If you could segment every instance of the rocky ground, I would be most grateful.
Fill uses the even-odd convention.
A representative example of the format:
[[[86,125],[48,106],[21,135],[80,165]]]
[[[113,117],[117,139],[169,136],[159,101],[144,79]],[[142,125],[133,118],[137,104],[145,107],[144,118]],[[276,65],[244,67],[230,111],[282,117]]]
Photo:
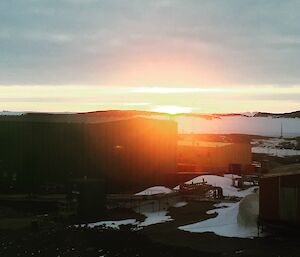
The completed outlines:
[[[249,239],[229,238],[217,236],[212,233],[191,233],[178,230],[178,226],[192,223],[215,216],[212,214],[206,214],[207,210],[212,208],[212,203],[206,202],[191,202],[185,206],[178,208],[170,208],[169,215],[175,220],[164,223],[148,226],[140,230],[133,231],[131,226],[121,226],[121,230],[116,230],[99,227],[91,229],[89,228],[78,228],[53,221],[50,215],[46,220],[40,222],[38,227],[13,227],[13,229],[3,228],[0,231],[0,257],[33,256],[57,257],[68,256],[72,257],[85,256],[89,257],[100,256],[114,257],[117,256],[162,256],[166,257],[171,256],[177,256],[181,257],[192,256],[199,256],[203,257],[210,256],[267,256],[295,257],[300,255],[299,237],[286,234],[284,235],[274,235],[263,238]],[[124,210],[120,210],[115,214],[111,212],[111,219],[126,219],[133,215],[130,211]],[[142,220],[142,216],[138,215],[134,217]]]

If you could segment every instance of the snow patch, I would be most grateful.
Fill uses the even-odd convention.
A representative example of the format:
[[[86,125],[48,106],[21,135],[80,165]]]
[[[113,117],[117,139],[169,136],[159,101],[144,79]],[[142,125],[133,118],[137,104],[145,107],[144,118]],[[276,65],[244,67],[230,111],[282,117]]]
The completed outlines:
[[[188,203],[183,201],[184,202],[178,202],[173,205],[173,207],[178,208],[186,206]]]
[[[173,219],[168,215],[166,214],[169,212],[165,211],[160,211],[156,212],[142,212],[142,214],[146,216],[146,219],[142,222],[138,224],[138,227],[142,227],[165,222],[172,221]]]
[[[211,210],[207,212],[208,214],[217,213],[216,217],[196,223],[179,227],[178,229],[189,232],[196,233],[212,232],[218,235],[226,237],[252,238],[258,235],[257,228],[256,226],[245,226],[241,225],[238,221],[239,210],[240,206],[240,202],[235,203],[223,203],[216,205],[217,209]]]
[[[187,184],[198,183],[203,182],[203,178],[208,184],[215,186],[222,187],[223,191],[223,195],[226,196],[244,197],[249,194],[253,192],[254,188],[255,189],[259,187],[252,187],[246,190],[238,190],[240,189],[234,187],[233,184],[232,178],[234,178],[239,177],[236,175],[228,174],[224,176],[225,177],[214,175],[202,175],[195,178],[185,183]],[[179,185],[173,189],[179,189]]]
[[[166,194],[171,193],[174,191],[169,188],[162,186],[153,186],[155,187],[151,187],[140,192],[135,194],[136,195],[149,195],[162,194]]]
[[[104,226],[108,228],[119,229],[121,225],[135,225],[137,224],[137,220],[135,219],[124,219],[126,220],[112,221],[102,221],[93,223],[89,223],[87,226],[90,228],[93,228],[97,226]]]
[[[20,116],[24,114],[24,112],[19,112],[5,111],[0,111],[0,116]]]

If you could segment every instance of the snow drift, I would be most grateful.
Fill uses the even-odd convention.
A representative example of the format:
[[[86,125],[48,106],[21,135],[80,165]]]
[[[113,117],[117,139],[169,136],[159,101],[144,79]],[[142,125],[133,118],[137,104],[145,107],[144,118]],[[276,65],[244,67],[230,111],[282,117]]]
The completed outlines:
[[[149,195],[162,194],[166,194],[171,193],[174,191],[172,190],[171,189],[164,186],[153,186],[155,187],[151,187],[140,192],[135,194],[136,195]]]
[[[214,209],[207,212],[207,214],[211,214],[215,213],[218,215],[216,217],[196,223],[179,227],[180,230],[182,230],[194,233],[212,232],[218,235],[226,237],[253,238],[252,237],[258,236],[258,232],[256,222],[258,215],[258,198],[257,193],[247,195],[242,201],[234,203],[224,203],[216,204],[217,209]]]

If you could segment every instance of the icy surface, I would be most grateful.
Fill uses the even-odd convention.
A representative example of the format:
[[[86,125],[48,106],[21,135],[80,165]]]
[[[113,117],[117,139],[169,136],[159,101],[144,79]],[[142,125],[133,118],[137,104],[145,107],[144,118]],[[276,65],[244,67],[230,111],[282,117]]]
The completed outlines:
[[[136,195],[149,195],[162,194],[166,194],[174,192],[169,188],[162,186],[154,186],[135,194]]]
[[[252,193],[255,188],[258,188],[256,187],[252,187],[246,190],[240,190],[234,187],[233,186],[232,177],[239,177],[235,175],[230,175],[228,174],[224,176],[225,177],[214,175],[205,175],[199,176],[185,183],[187,184],[198,183],[203,182],[203,179],[210,185],[222,187],[224,196],[229,196],[244,197],[250,193]],[[179,189],[178,185],[175,189]]]

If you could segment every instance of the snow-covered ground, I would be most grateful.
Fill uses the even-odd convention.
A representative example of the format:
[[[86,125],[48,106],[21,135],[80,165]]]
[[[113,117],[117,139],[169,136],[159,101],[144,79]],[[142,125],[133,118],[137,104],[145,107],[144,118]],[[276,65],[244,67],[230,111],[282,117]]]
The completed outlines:
[[[291,156],[300,155],[300,150],[290,149],[283,148],[285,144],[291,146],[288,148],[295,148],[297,144],[297,141],[292,139],[271,138],[267,139],[256,139],[252,140],[251,145],[252,143],[252,153],[260,153],[281,157]]]
[[[92,228],[98,226],[103,226],[111,228],[118,229],[120,228],[120,225],[133,225],[137,224],[137,220],[135,219],[124,219],[126,220],[112,221],[102,221],[93,223],[89,223],[87,226],[90,228]]]
[[[250,217],[254,217],[255,220],[258,213],[258,201],[254,201],[251,199],[247,200],[246,204],[243,204],[243,212],[240,211],[241,203],[259,187],[254,187],[244,190],[239,190],[232,185],[232,178],[238,176],[229,174],[223,177],[214,175],[205,175],[197,177],[187,182],[188,184],[201,182],[205,181],[209,184],[222,187],[224,196],[234,196],[244,198],[239,202],[222,202],[214,206],[218,209],[209,210],[207,214],[217,213],[216,217],[196,223],[183,226],[181,226],[177,229],[195,233],[212,232],[220,236],[233,237],[250,238],[258,235],[256,223],[238,222],[251,219]],[[251,208],[245,208],[244,206],[251,206]],[[252,210],[256,210],[253,215]]]
[[[24,112],[19,112],[5,111],[0,111],[0,116],[19,116],[24,114]]]
[[[197,177],[185,183],[196,183],[205,181],[209,184],[222,187],[225,196],[234,196],[244,198],[239,202],[224,202],[215,205],[216,209],[211,210],[207,212],[208,214],[217,213],[217,217],[196,223],[179,227],[178,229],[195,233],[209,232],[213,232],[217,235],[231,237],[240,237],[245,238],[257,236],[257,228],[255,222],[250,223],[247,221],[256,219],[256,208],[258,203],[252,201],[244,203],[248,196],[252,194],[257,187],[252,187],[246,190],[239,190],[232,186],[232,178],[238,176],[229,174],[223,177],[214,175],[205,175]],[[145,215],[145,220],[141,222],[134,219],[130,219],[115,221],[102,221],[88,224],[89,227],[104,226],[115,229],[119,229],[121,225],[131,225],[136,226],[136,229],[142,229],[147,226],[171,221],[173,220],[167,211],[171,207],[179,208],[189,204],[175,197],[170,198],[162,199],[159,201],[147,201],[143,204],[135,208],[135,212]],[[153,187],[154,188],[164,190],[157,190],[159,193],[170,192],[170,189]],[[243,210],[241,213],[241,206]]]
[[[171,189],[164,186],[153,186],[155,187],[151,187],[140,192],[135,194],[136,195],[149,195],[162,194],[166,194],[171,193],[174,191],[172,190]]]
[[[166,222],[174,220],[168,214],[168,207],[174,207],[179,208],[184,206],[188,203],[180,201],[175,198],[173,199],[163,199],[160,201],[152,202],[148,202],[142,205],[135,209],[136,212],[145,215],[145,220],[141,222],[134,219],[129,219],[114,221],[101,221],[93,223],[88,223],[88,227],[92,228],[98,226],[104,226],[108,228],[119,229],[121,225],[132,225],[137,227],[137,229],[141,229],[147,226]]]
[[[164,211],[158,211],[150,212],[152,211],[146,212],[140,212],[146,216],[146,219],[142,222],[138,224],[138,227],[142,227],[151,225],[155,224],[162,223],[169,221],[170,221],[174,220],[169,216],[167,211],[163,210]]]
[[[209,214],[217,213],[216,217],[196,223],[184,226],[179,227],[180,230],[182,230],[194,233],[212,232],[218,235],[227,237],[251,238],[258,235],[256,226],[246,226],[241,224],[238,220],[239,213],[240,207],[240,201],[235,203],[226,203],[216,204],[217,209],[214,209],[207,212]]]
[[[252,153],[259,153],[266,154],[268,155],[281,157],[294,156],[300,155],[300,150],[286,149],[269,148],[265,147],[252,147]]]
[[[87,226],[91,228],[98,226],[103,226],[108,228],[119,229],[121,225],[131,225],[136,226],[139,228],[160,223],[162,223],[173,220],[170,216],[166,215],[168,214],[168,212],[164,210],[162,211],[158,211],[150,212],[152,211],[146,212],[141,212],[142,215],[143,213],[146,217],[144,221],[140,222],[135,219],[129,219],[114,221],[102,221],[93,223],[89,223]]]
[[[178,116],[173,119],[178,122],[179,133],[191,133],[214,134],[246,134],[267,136],[274,137],[279,137],[281,133],[281,123],[283,128],[283,137],[293,137],[300,136],[300,118],[283,118],[261,117],[252,117],[234,116],[230,116],[212,119],[211,120],[202,118],[192,117]]]
[[[238,176],[230,174],[228,174],[224,176],[225,177],[214,175],[205,175],[199,176],[187,182],[186,183],[186,184],[199,183],[205,181],[210,185],[222,187],[224,196],[229,196],[244,197],[254,190],[252,189],[254,188],[250,188],[246,190],[239,190],[238,188],[234,187],[233,188],[233,183],[232,178],[234,177],[238,177]],[[173,189],[179,189],[179,186],[178,186]]]

